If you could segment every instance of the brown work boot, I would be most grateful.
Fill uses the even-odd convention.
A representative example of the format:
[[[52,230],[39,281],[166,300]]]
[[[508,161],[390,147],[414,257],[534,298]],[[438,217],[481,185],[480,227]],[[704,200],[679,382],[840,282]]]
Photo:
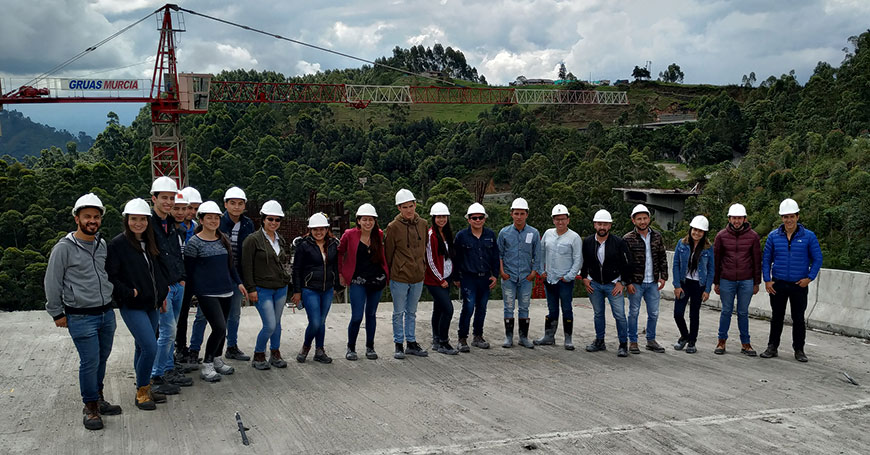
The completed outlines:
[[[726,350],[726,339],[719,339],[716,347],[714,351],[714,354],[720,355],[725,354]]]
[[[100,416],[99,409],[99,402],[97,401],[86,402],[83,411],[83,424],[87,430],[98,430],[103,429],[103,423]]]
[[[633,342],[629,343],[629,352],[633,354],[640,354],[640,351],[639,346],[637,342]]]
[[[741,353],[742,353],[748,356],[753,357],[757,356],[757,352],[752,348],[751,344],[747,343],[743,343],[741,349]]]
[[[150,384],[138,388],[135,400],[135,404],[139,409],[146,410],[156,410],[156,403],[152,400],[150,392],[151,388]]]
[[[265,352],[254,352],[252,363],[253,367],[259,370],[266,370],[270,369],[270,365],[265,356]]]
[[[269,358],[269,363],[274,366],[278,368],[287,368],[287,363],[282,357],[279,349],[272,349],[271,354]]]

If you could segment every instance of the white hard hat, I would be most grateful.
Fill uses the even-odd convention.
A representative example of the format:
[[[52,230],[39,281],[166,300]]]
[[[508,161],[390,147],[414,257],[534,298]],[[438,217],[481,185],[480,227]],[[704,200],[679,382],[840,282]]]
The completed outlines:
[[[197,216],[201,217],[206,214],[211,214],[222,215],[222,212],[216,202],[212,201],[206,201],[198,207]]]
[[[281,206],[277,201],[273,200],[269,200],[264,203],[260,211],[260,213],[264,215],[270,216],[285,217],[283,210]]]
[[[593,222],[603,222],[612,223],[613,221],[611,215],[607,210],[601,209],[596,212],[593,219]]]
[[[151,215],[151,209],[148,204],[144,199],[139,198],[135,198],[127,202],[123,210],[122,215],[144,215],[146,216]]]
[[[225,193],[224,198],[224,202],[230,199],[239,199],[247,201],[245,193],[241,188],[235,186],[228,189]]]
[[[484,207],[482,204],[478,203],[474,203],[469,206],[466,214],[466,218],[473,214],[482,214],[486,217],[486,212]]]
[[[176,193],[175,200],[175,204],[179,204],[188,205],[190,203],[185,194],[183,191],[180,191]]]
[[[325,214],[321,213],[315,213],[309,218],[308,223],[308,227],[309,229],[313,228],[326,227],[328,228],[330,225],[328,219]]]
[[[412,201],[416,201],[415,197],[411,191],[403,188],[399,190],[396,194],[395,199],[395,205],[400,205]]]
[[[702,215],[698,215],[693,218],[690,224],[690,227],[698,229],[704,231],[709,231],[709,222],[707,218]]]
[[[512,210],[516,209],[529,210],[529,207],[527,201],[523,198],[516,198],[512,203],[510,209]]]
[[[430,216],[438,216],[440,215],[447,216],[451,215],[448,208],[447,205],[441,202],[437,202],[430,208]]]
[[[745,207],[741,204],[732,204],[729,209],[727,216],[732,217],[746,217],[747,213]]]
[[[551,214],[552,217],[559,215],[563,215],[570,216],[570,214],[567,208],[567,207],[562,204],[558,204],[553,207]]]
[[[779,209],[779,215],[796,214],[799,212],[799,207],[796,201],[790,198],[787,198],[781,202]]]
[[[372,204],[368,203],[363,203],[358,209],[356,213],[357,218],[364,216],[369,216],[377,218],[378,216],[375,208]]]
[[[203,202],[199,191],[192,187],[184,187],[181,191],[190,204],[200,204]]]
[[[178,193],[178,187],[176,183],[172,178],[165,176],[161,176],[154,180],[152,183],[150,194],[155,194],[161,192],[167,192]]]
[[[72,212],[73,215],[76,216],[79,210],[83,208],[90,207],[97,208],[102,214],[106,211],[100,199],[93,193],[88,193],[78,198],[75,203]]]
[[[651,213],[648,208],[645,205],[641,204],[637,204],[633,209],[631,213],[631,217],[633,218],[637,213],[647,213],[649,216]]]

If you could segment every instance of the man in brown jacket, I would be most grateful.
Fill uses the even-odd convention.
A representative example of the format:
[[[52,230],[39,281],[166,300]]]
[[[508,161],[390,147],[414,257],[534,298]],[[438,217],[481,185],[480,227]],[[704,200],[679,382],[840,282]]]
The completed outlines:
[[[629,351],[633,354],[640,354],[637,335],[639,314],[642,298],[646,304],[647,313],[646,336],[647,340],[646,349],[659,353],[666,351],[656,340],[656,326],[659,313],[660,293],[668,278],[668,269],[666,252],[661,234],[650,227],[650,211],[646,206],[639,204],[633,208],[631,217],[635,228],[624,235],[623,239],[631,252],[634,266],[632,276],[623,278],[629,283],[627,290],[629,302],[628,327]]]
[[[395,201],[400,213],[388,225],[385,231],[384,245],[387,264],[390,272],[390,281],[389,285],[394,307],[392,318],[395,347],[394,359],[404,359],[406,354],[424,357],[428,356],[428,352],[422,349],[416,341],[415,332],[416,310],[422,291],[425,272],[425,254],[427,238],[428,223],[416,213],[416,201],[412,192],[406,189],[401,189],[396,193]],[[403,344],[407,340],[407,351]]]

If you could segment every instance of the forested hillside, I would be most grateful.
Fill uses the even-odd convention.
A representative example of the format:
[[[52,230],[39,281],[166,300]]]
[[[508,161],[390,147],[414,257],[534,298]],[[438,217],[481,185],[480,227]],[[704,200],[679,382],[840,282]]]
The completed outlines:
[[[20,160],[29,155],[39,155],[41,150],[56,146],[72,152],[88,150],[95,140],[83,132],[79,132],[76,136],[65,130],[57,130],[52,127],[34,122],[16,110],[0,110],[0,125],[2,125],[2,135],[0,135],[0,156],[7,155]]]
[[[190,160],[190,180],[207,198],[219,199],[227,187],[238,184],[254,199],[276,198],[291,212],[299,213],[310,189],[326,197],[344,199],[352,212],[361,202],[374,202],[384,224],[394,215],[393,194],[401,187],[411,188],[422,201],[421,214],[437,199],[449,203],[455,227],[464,225],[463,211],[472,200],[470,183],[488,179],[531,202],[530,224],[542,230],[550,227],[549,210],[557,202],[568,206],[572,214],[571,226],[584,236],[591,233],[591,215],[601,207],[611,210],[616,220],[614,232],[628,231],[630,207],[612,187],[636,184],[689,188],[697,182],[705,184],[703,196],[690,199],[687,219],[700,212],[710,217],[713,231],[724,226],[727,206],[735,201],[746,204],[753,226],[763,235],[779,224],[776,208],[783,197],[794,197],[801,205],[801,220],[820,237],[827,267],[870,271],[870,136],[870,31],[849,40],[849,50],[839,67],[820,62],[808,83],[802,87],[790,73],[766,80],[758,88],[747,90],[728,88],[687,101],[698,113],[698,123],[655,130],[617,126],[635,116],[646,116],[643,105],[625,121],[605,124],[593,121],[585,130],[556,126],[542,119],[583,107],[535,109],[518,106],[498,106],[485,109],[470,122],[411,118],[403,107],[384,109],[385,118],[360,123],[337,121],[335,108],[321,105],[211,105],[209,114],[184,117],[182,124]],[[77,196],[92,190],[109,206],[102,228],[106,236],[119,233],[122,203],[136,196],[147,196],[150,180],[148,149],[150,118],[145,108],[129,128],[111,120],[88,153],[70,154],[56,147],[44,151],[38,159],[0,161],[0,247],[0,309],[41,308],[41,282],[48,253],[55,241],[74,225],[68,211]],[[687,163],[691,176],[688,181],[672,181],[655,162],[664,160]],[[286,80],[281,74],[239,71],[221,73],[222,78]],[[493,229],[508,224],[507,206],[486,203]],[[686,220],[666,237],[672,245],[687,229]],[[656,91],[657,83],[637,84],[638,90]],[[662,84],[661,92],[675,91],[671,84]]]

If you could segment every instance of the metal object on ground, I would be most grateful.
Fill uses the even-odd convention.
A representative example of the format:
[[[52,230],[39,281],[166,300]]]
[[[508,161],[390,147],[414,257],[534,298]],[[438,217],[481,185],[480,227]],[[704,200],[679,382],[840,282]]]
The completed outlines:
[[[859,385],[850,375],[843,371],[843,372],[840,373],[852,384],[857,386]]]
[[[246,432],[250,428],[245,427],[242,422],[239,412],[237,411],[235,414],[235,418],[240,432],[243,444],[247,446],[249,442]]]

